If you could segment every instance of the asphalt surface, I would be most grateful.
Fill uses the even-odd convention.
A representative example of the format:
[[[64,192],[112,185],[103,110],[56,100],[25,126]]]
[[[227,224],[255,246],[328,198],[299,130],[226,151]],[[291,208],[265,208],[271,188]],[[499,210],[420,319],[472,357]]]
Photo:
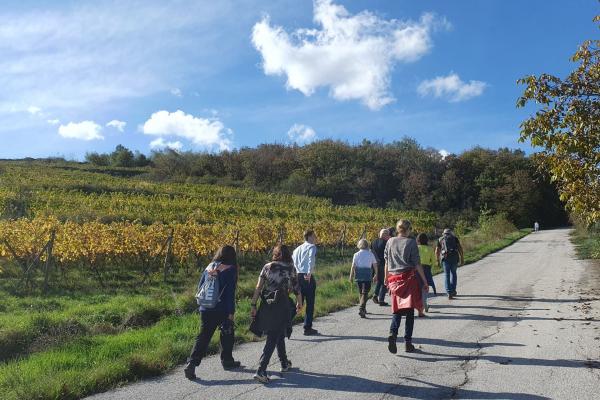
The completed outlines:
[[[356,307],[315,320],[315,327],[322,335],[314,337],[301,337],[297,328],[288,344],[288,354],[295,368],[281,375],[276,355],[272,358],[269,371],[273,379],[267,386],[252,380],[262,350],[263,342],[238,346],[233,354],[245,366],[236,372],[223,372],[218,356],[206,359],[197,370],[198,381],[185,380],[181,366],[164,377],[133,384],[91,397],[96,400],[131,399],[328,399],[537,399],[600,399],[600,265],[576,260],[568,230],[552,230],[531,234],[513,245],[478,262],[459,269],[458,296],[454,301],[439,296],[431,300],[431,309],[428,318],[416,318],[413,342],[417,347],[417,353],[404,353],[401,339],[397,356],[387,351],[390,309],[368,302],[368,319],[359,319]],[[442,275],[435,278],[438,293],[443,292]]]

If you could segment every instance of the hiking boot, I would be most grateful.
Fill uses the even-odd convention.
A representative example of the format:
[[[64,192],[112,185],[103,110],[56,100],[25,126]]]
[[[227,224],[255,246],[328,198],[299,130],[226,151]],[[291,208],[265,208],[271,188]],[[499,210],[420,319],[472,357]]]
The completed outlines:
[[[184,373],[186,378],[190,380],[196,380],[197,378],[195,374],[195,370],[196,366],[194,364],[190,363],[188,363],[184,369]]]
[[[304,335],[307,336],[311,336],[318,335],[318,331],[312,328],[306,328],[308,329],[304,329]]]
[[[361,318],[366,318],[366,311],[362,309],[358,311],[360,312],[358,313]]]
[[[406,342],[405,345],[405,352],[410,353],[414,352],[416,350],[414,346],[411,342]]]
[[[454,299],[454,295],[452,293],[448,293],[448,299],[450,300]]]
[[[457,295],[457,291],[456,290],[452,291],[453,298],[454,297],[458,296]]]
[[[385,301],[377,303],[380,305],[378,306],[388,306],[390,305],[386,302]]]
[[[288,359],[283,362],[282,362],[280,371],[283,373],[284,372],[288,372],[292,366],[292,362]]]
[[[396,339],[397,337],[393,335],[390,335],[388,338],[388,349],[390,353],[395,354],[397,353],[397,348]]]
[[[373,302],[377,304],[379,304],[378,296],[376,295],[375,294],[372,298]]]
[[[261,383],[265,384],[269,382],[270,380],[266,372],[267,371],[260,371],[260,370],[256,372],[257,373],[253,376],[254,380],[255,380]]]
[[[225,371],[226,370],[230,370],[238,368],[241,366],[241,362],[237,361],[233,360],[227,361],[222,361],[222,365]]]

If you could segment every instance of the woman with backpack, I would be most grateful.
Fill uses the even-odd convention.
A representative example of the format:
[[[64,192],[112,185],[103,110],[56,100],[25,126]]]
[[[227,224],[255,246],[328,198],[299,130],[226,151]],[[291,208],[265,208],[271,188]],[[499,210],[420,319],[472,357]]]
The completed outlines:
[[[411,229],[411,223],[407,220],[400,220],[397,224],[398,236],[388,240],[384,253],[385,265],[385,281],[391,295],[393,316],[388,339],[388,350],[395,354],[397,350],[396,342],[401,319],[405,316],[405,352],[412,352],[416,349],[412,344],[412,337],[414,322],[414,310],[422,308],[422,290],[428,290],[427,281],[421,264],[418,246],[416,240],[409,237]],[[418,282],[419,277],[423,282],[422,287]]]
[[[220,338],[221,362],[224,369],[229,370],[241,366],[240,362],[234,360],[232,353],[234,341],[234,329],[235,295],[238,273],[236,250],[231,246],[227,245],[220,248],[215,254],[212,261],[203,273],[199,282],[196,296],[199,307],[201,323],[201,328],[196,340],[184,371],[186,378],[196,380],[195,369],[205,356],[211,339],[216,329],[220,327]]]
[[[293,363],[287,358],[285,343],[285,337],[291,324],[291,318],[293,311],[293,304],[288,296],[293,292],[296,297],[296,311],[299,312],[302,308],[303,301],[297,276],[289,248],[285,245],[279,244],[273,250],[272,262],[265,265],[260,274],[251,303],[251,315],[253,319],[254,331],[260,333],[265,332],[267,336],[264,347],[254,379],[262,383],[268,383],[269,379],[266,370],[275,347],[281,364],[281,372],[287,372]],[[260,307],[257,312],[257,301],[260,295],[261,301]]]

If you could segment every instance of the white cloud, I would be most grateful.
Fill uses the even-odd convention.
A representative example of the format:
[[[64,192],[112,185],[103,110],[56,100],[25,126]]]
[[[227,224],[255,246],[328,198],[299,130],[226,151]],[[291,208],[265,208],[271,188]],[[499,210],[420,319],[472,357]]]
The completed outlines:
[[[120,132],[124,132],[124,129],[127,123],[124,121],[116,120],[112,120],[105,125],[108,127],[112,127],[116,129]]]
[[[431,32],[439,27],[449,28],[449,23],[430,14],[423,14],[419,21],[386,20],[366,10],[352,16],[343,6],[334,4],[331,0],[315,0],[313,20],[319,29],[298,29],[289,35],[282,27],[272,26],[268,17],[253,25],[252,42],[263,58],[263,70],[266,75],[286,75],[288,89],[296,89],[309,97],[318,87],[329,87],[331,96],[338,100],[359,100],[372,109],[378,109],[395,100],[389,91],[391,70],[396,62],[413,62],[424,56],[432,48]]]
[[[183,144],[179,141],[168,142],[166,141],[161,137],[158,138],[150,142],[150,148],[153,149],[157,149],[155,150],[167,148],[179,151],[183,148]]]
[[[40,107],[34,106],[29,106],[26,111],[33,115],[39,114],[42,110]]]
[[[99,139],[105,139],[101,134],[101,126],[92,121],[83,121],[77,123],[71,122],[66,125],[60,125],[58,129],[59,135],[65,138],[77,139],[82,140],[89,141]]]
[[[313,141],[318,137],[315,131],[312,127],[301,124],[295,124],[288,130],[287,134],[288,138],[293,142],[299,144],[304,144],[309,143]]]
[[[144,134],[160,136],[176,136],[186,138],[196,145],[204,148],[211,149],[217,148],[220,150],[226,150],[231,148],[232,143],[229,137],[233,131],[226,128],[222,122],[216,118],[206,119],[187,114],[180,110],[171,113],[165,110],[161,110],[152,114],[150,118],[145,122],[141,129]]]
[[[183,96],[182,91],[178,88],[172,88],[170,91],[170,93],[174,96],[178,97],[182,97]]]
[[[446,151],[448,150],[442,149],[437,152],[442,156],[443,160],[444,159],[451,154],[449,153],[451,152]]]
[[[439,76],[433,79],[421,82],[418,87],[418,93],[422,96],[432,95],[437,98],[443,98],[447,99],[451,102],[458,102],[467,100],[481,95],[487,86],[486,82],[472,80],[467,83],[461,80],[459,76],[455,73],[452,73],[446,76]]]
[[[58,119],[51,119],[47,120],[47,123],[51,125],[56,125],[60,124],[60,120]]]

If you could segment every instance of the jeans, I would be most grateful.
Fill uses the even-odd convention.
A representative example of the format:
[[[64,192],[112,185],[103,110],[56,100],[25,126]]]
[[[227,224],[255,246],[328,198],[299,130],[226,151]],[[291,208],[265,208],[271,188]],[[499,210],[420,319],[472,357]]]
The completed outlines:
[[[369,293],[371,286],[371,282],[369,281],[357,281],[357,283],[360,299],[360,310],[366,310],[366,305],[368,298]]]
[[[200,332],[197,336],[191,353],[187,361],[197,367],[205,356],[212,337],[217,327],[221,327],[220,337],[221,363],[228,363],[234,361],[232,354],[234,340],[233,321],[229,322],[227,313],[211,311],[205,311],[201,313],[201,327]]]
[[[432,271],[432,266],[428,265],[423,265],[424,274],[427,280],[428,285],[432,288],[433,292],[437,295],[437,292],[433,278]]]
[[[277,349],[278,356],[282,364],[287,363],[287,359],[285,343],[285,329],[280,331],[271,331],[267,332],[267,336],[265,345],[263,349],[263,352],[260,358],[258,371],[265,372],[268,366],[271,357],[276,347]]]
[[[412,338],[413,331],[414,325],[414,309],[404,309],[397,312],[392,315],[392,320],[390,328],[390,336],[397,337],[402,317],[402,316],[406,316],[405,329],[405,333],[404,338],[406,342],[411,342]]]
[[[312,328],[312,325],[314,313],[314,309],[316,293],[316,282],[312,274],[309,282],[305,278],[305,274],[301,273],[297,275],[298,277],[301,293],[306,304],[305,318],[304,323],[304,329],[306,330]]]
[[[378,301],[382,304],[385,300],[385,296],[387,292],[387,288],[384,284],[384,269],[380,268],[379,267],[378,273],[378,277],[375,288],[374,293],[374,295],[378,297]]]
[[[444,259],[442,261],[442,265],[444,270],[445,276],[445,289],[448,294],[452,294],[456,292],[457,282],[457,273],[458,263]]]

